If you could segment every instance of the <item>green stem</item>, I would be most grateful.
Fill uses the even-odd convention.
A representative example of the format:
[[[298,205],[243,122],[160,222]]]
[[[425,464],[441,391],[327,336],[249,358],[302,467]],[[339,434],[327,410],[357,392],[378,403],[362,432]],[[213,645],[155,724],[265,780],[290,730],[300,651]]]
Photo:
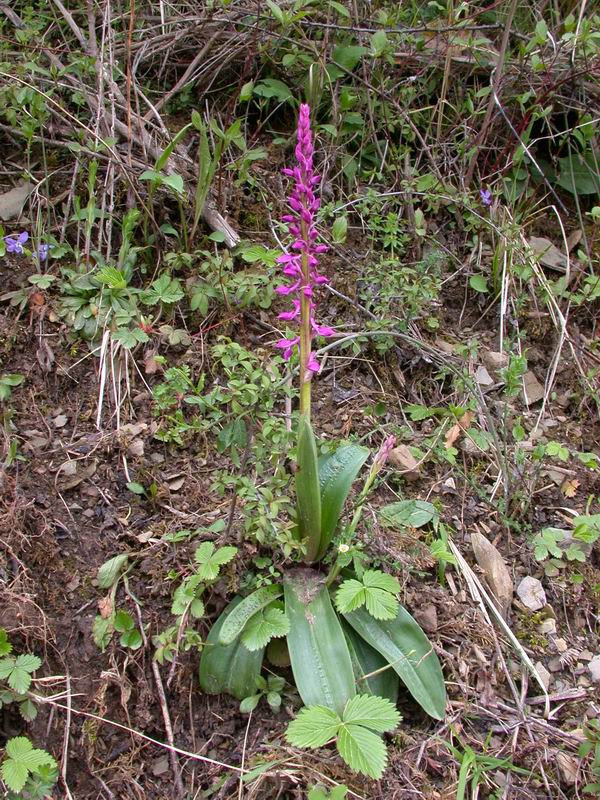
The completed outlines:
[[[310,423],[311,401],[310,373],[308,366],[311,350],[310,302],[310,298],[304,294],[303,288],[310,285],[310,271],[307,252],[303,250],[302,257],[302,272],[303,276],[300,303],[301,316],[300,325],[300,413],[305,414]],[[306,223],[302,220],[301,227],[301,236],[304,241],[308,242],[308,232]]]

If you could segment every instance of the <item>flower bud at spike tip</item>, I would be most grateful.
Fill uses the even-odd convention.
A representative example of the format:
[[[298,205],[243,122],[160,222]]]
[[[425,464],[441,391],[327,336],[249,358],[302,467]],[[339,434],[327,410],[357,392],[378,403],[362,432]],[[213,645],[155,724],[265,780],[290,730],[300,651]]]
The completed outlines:
[[[320,181],[320,176],[314,173],[313,164],[314,149],[310,118],[310,107],[306,104],[300,105],[295,153],[298,166],[282,169],[283,174],[294,181],[294,187],[288,199],[288,207],[294,213],[286,213],[281,219],[286,223],[289,235],[294,239],[287,252],[277,259],[285,276],[291,278],[289,282],[276,288],[277,293],[282,296],[293,295],[293,309],[281,313],[278,318],[289,322],[300,317],[301,335],[290,339],[282,339],[275,345],[282,350],[284,359],[289,359],[297,346],[300,350],[302,380],[308,382],[312,374],[318,372],[320,367],[312,347],[313,336],[331,337],[336,333],[331,327],[318,324],[315,318],[315,295],[318,287],[328,282],[327,277],[318,273],[319,255],[327,251],[327,246],[316,242],[318,236],[315,226],[315,216],[320,206],[320,201],[313,192]]]

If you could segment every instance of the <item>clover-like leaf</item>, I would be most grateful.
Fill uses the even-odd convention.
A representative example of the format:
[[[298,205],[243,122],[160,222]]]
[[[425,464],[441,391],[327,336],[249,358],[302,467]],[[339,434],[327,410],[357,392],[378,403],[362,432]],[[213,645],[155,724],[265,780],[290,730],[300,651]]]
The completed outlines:
[[[290,629],[290,623],[284,611],[280,608],[273,605],[253,615],[246,625],[241,636],[241,641],[249,651],[256,651],[266,646],[271,639],[286,636]]]
[[[237,552],[237,548],[229,546],[220,548],[216,550],[213,542],[204,542],[196,549],[195,556],[196,562],[200,565],[197,569],[197,575],[203,580],[213,580],[218,576],[221,566],[231,561]]]
[[[342,583],[336,595],[336,606],[341,613],[348,613],[366,604],[368,612],[375,618],[380,620],[387,619],[392,619],[396,616],[398,609],[398,603],[394,594],[400,590],[400,585],[396,578],[383,572],[375,570],[366,570],[362,575],[361,580],[349,579]]]
[[[43,750],[34,748],[28,737],[15,737],[7,741],[4,760],[1,767],[2,778],[10,790],[14,792],[19,792],[23,789],[30,773],[35,773],[44,766],[56,767],[56,763],[52,756]]]
[[[323,706],[316,705],[301,709],[296,718],[289,724],[285,734],[289,743],[297,747],[315,748],[322,746],[335,737],[341,724],[341,720],[336,712]]]

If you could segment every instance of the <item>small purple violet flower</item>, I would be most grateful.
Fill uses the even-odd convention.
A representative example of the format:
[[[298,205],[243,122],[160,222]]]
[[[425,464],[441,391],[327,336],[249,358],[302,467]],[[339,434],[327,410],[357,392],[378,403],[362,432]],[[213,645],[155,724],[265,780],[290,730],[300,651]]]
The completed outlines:
[[[46,261],[49,251],[49,244],[44,243],[39,245],[38,252],[38,258],[40,262]]]
[[[280,314],[279,319],[289,322],[300,317],[300,335],[291,339],[283,338],[275,345],[283,350],[283,358],[290,359],[295,347],[299,346],[301,365],[301,387],[309,380],[311,373],[318,372],[320,367],[315,354],[312,350],[312,340],[315,335],[329,337],[335,333],[331,327],[317,324],[315,317],[315,289],[328,282],[328,278],[318,272],[319,256],[328,250],[326,245],[317,243],[318,234],[315,227],[315,216],[320,206],[320,201],[315,195],[314,190],[320,180],[313,167],[313,155],[314,151],[310,121],[310,107],[304,103],[300,107],[295,154],[298,165],[291,169],[283,169],[283,174],[294,179],[294,187],[288,201],[291,212],[282,217],[294,239],[287,253],[282,254],[277,260],[283,267],[283,273],[289,282],[276,288],[277,293],[283,296],[292,295],[293,308]]]
[[[28,233],[25,231],[15,236],[5,236],[4,239],[6,247],[6,252],[8,253],[23,254],[23,245],[27,242],[29,237]]]
[[[487,207],[491,207],[492,203],[492,195],[490,189],[480,189],[480,195],[483,205]]]

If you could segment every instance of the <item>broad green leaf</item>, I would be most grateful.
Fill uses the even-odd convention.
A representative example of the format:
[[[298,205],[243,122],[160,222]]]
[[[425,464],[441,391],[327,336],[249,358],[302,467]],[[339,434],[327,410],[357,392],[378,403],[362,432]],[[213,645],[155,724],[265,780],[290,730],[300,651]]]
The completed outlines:
[[[293,94],[287,85],[278,79],[266,78],[255,85],[253,91],[255,95],[267,98],[274,98],[279,102],[283,103],[293,99]]]
[[[303,702],[309,706],[318,705],[330,708],[341,714],[348,700],[355,695],[354,676],[349,652],[339,620],[331,604],[329,593],[321,576],[311,569],[298,569],[288,574],[284,582],[285,608],[290,624],[290,632],[286,635],[294,679]]]
[[[385,698],[364,694],[356,696],[349,701],[344,711],[343,718],[344,723],[351,723],[367,727],[376,732],[382,733],[394,730],[400,722],[401,716],[394,704]]]
[[[446,693],[443,675],[440,664],[431,644],[418,624],[403,607],[399,606],[397,617],[392,620],[377,621],[362,607],[343,616],[363,639],[383,656],[397,673],[412,696],[430,716],[436,719],[443,719],[445,714]]]
[[[335,64],[349,71],[353,70],[367,51],[366,47],[354,45],[347,45],[334,48],[332,55],[332,59]]]
[[[351,768],[376,780],[382,776],[387,764],[387,753],[385,745],[381,737],[359,725],[343,725],[340,729],[337,740],[337,749],[343,759]]]
[[[600,193],[600,175],[598,171],[597,158],[592,151],[587,151],[584,156],[574,153],[559,159],[560,175],[556,183],[573,194],[586,195]]]
[[[136,629],[132,629],[125,632],[121,635],[120,639],[120,643],[123,647],[127,647],[133,650],[139,649],[143,645],[143,640],[140,631]]]
[[[182,176],[177,174],[171,174],[169,175],[164,175],[162,178],[162,183],[172,189],[178,194],[183,194],[184,190],[184,182]]]
[[[482,274],[478,273],[471,276],[469,280],[469,284],[471,288],[475,291],[479,293],[488,293],[489,289],[486,277]]]
[[[318,469],[321,503],[321,537],[318,558],[322,558],[326,552],[335,533],[344,504],[358,473],[370,454],[369,449],[353,444],[340,446],[334,453],[319,459]]]
[[[348,221],[346,215],[342,215],[335,220],[332,226],[332,238],[335,243],[341,243],[345,242],[347,235]]]
[[[436,527],[439,519],[439,514],[435,507],[429,502],[418,500],[405,500],[390,504],[382,508],[379,512],[379,520],[383,526],[400,529],[408,527],[418,528],[422,527],[432,521],[434,527]]]
[[[219,644],[220,629],[231,611],[242,599],[238,597],[229,604],[219,618],[209,633],[203,648],[199,670],[199,680],[201,688],[206,692],[212,694],[226,692],[241,700],[256,693],[256,680],[260,675],[264,652],[264,648],[251,653],[238,639],[226,647]]]
[[[271,607],[259,612],[252,617],[246,626],[241,636],[241,640],[248,650],[253,651],[266,647],[270,640],[274,638],[279,638],[287,635],[290,629],[290,623],[285,613],[282,609],[275,607]]]
[[[319,487],[319,473],[315,437],[308,416],[304,413],[299,420],[297,458],[296,487],[298,527],[300,539],[306,541],[306,559],[310,562],[317,560],[321,541],[321,495]]]
[[[135,627],[135,623],[131,615],[127,612],[123,610],[119,610],[116,614],[114,618],[114,626],[115,630],[121,633],[131,630]]]
[[[395,705],[398,695],[399,679],[397,674],[389,665],[383,656],[364,641],[344,619],[342,626],[350,653],[356,681],[356,691],[360,694],[364,693],[386,698]]]
[[[248,622],[252,617],[272,602],[283,594],[283,587],[277,583],[272,585],[260,588],[243,599],[231,612],[224,622],[220,632],[219,639],[220,644],[227,645],[240,635]]]
[[[337,713],[329,708],[317,705],[302,708],[295,719],[289,724],[285,734],[288,742],[294,746],[312,748],[320,747],[336,736],[341,720]]]
[[[220,548],[216,550],[213,542],[204,542],[196,549],[195,556],[195,560],[199,565],[196,571],[201,580],[213,580],[218,576],[221,566],[231,561],[237,553],[237,548],[229,546]]]
[[[102,564],[97,573],[97,581],[99,588],[107,589],[112,587],[128,564],[129,554],[121,554],[110,559]]]
[[[104,618],[100,615],[96,615],[92,628],[92,637],[95,644],[102,652],[104,652],[114,632],[113,622],[111,618]]]
[[[257,706],[262,696],[259,692],[258,694],[252,695],[243,699],[240,704],[239,709],[241,714],[248,714],[252,712]]]

